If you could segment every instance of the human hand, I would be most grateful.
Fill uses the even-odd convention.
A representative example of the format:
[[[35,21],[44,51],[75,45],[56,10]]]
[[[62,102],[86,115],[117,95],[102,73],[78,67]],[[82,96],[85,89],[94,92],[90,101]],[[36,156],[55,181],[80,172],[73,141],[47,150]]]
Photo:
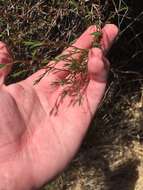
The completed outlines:
[[[84,95],[85,96],[81,105],[68,106],[71,99],[69,96],[65,97],[63,101],[59,106],[57,115],[50,115],[51,108],[53,107],[58,96],[61,91],[62,86],[52,86],[51,82],[57,79],[65,77],[66,72],[62,71],[56,73],[51,73],[43,78],[37,85],[33,85],[34,80],[38,79],[39,75],[43,73],[45,69],[42,69],[25,80],[17,83],[6,86],[3,81],[9,70],[10,66],[2,68],[0,71],[0,190],[29,190],[34,188],[38,188],[51,179],[64,169],[71,160],[77,151],[86,133],[92,118],[101,100],[104,93],[109,66],[109,62],[105,57],[106,52],[111,45],[119,30],[113,25],[106,25],[103,29],[102,50],[97,48],[92,48],[93,36],[90,34],[96,31],[96,27],[92,26],[75,42],[74,46],[84,49],[90,49],[88,59],[88,71],[90,80]],[[7,49],[6,45],[1,42],[0,45],[0,63],[6,64],[11,62],[11,57]],[[60,61],[57,66],[61,69],[64,63]],[[69,49],[65,51],[69,53]],[[79,59],[79,54],[76,58]]]

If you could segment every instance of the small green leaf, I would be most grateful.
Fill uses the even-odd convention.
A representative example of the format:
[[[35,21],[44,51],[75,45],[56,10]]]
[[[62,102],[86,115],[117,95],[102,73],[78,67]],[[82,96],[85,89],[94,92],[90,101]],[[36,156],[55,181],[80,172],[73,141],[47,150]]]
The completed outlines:
[[[24,41],[23,43],[24,45],[29,47],[31,50],[38,47],[43,46],[45,44],[43,42],[35,41]]]
[[[97,38],[98,38],[102,37],[102,33],[99,31],[97,31],[90,34],[92,35]]]
[[[26,74],[28,72],[25,70],[21,71],[15,73],[11,75],[13,78],[21,76]]]
[[[69,65],[69,69],[73,71],[79,71],[80,70],[80,66],[79,62],[75,59],[72,59],[71,65],[70,63]]]
[[[78,7],[78,3],[74,0],[70,0],[69,3],[72,8],[77,8]]]
[[[5,64],[0,64],[0,69],[5,67],[7,65]]]

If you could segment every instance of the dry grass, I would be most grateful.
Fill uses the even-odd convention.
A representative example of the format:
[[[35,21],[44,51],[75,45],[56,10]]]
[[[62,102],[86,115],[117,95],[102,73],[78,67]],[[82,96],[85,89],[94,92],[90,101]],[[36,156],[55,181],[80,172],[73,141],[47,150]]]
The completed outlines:
[[[105,0],[101,5],[99,0],[94,1],[90,0],[85,1],[83,0],[75,1],[77,0],[56,0],[36,0],[32,1],[22,0],[0,0],[0,38],[8,44],[12,50],[15,61],[13,69],[7,80],[7,84],[24,79],[43,66],[46,61],[51,59],[58,55],[65,47],[77,37],[90,25],[99,22],[98,11],[100,7],[101,15],[100,20],[103,26],[108,21],[116,23],[120,28],[121,32],[108,55],[111,62],[111,69],[107,91],[103,102],[97,114],[78,154],[68,169],[56,179],[41,190],[111,190],[115,189],[130,190],[143,190],[142,176],[143,164],[142,148],[143,132],[143,118],[142,114],[143,110],[143,77],[142,56],[143,42],[142,44],[143,12],[133,11],[134,6],[130,0],[127,7],[124,0],[111,1]]]

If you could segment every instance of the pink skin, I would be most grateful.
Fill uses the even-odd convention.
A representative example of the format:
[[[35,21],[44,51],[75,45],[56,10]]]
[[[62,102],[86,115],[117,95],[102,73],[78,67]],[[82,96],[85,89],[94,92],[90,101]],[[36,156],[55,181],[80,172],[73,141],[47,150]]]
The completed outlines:
[[[80,38],[75,42],[74,46],[85,49],[90,49],[88,59],[88,67],[90,80],[86,91],[84,100],[81,106],[68,106],[71,97],[66,97],[63,102],[59,107],[59,113],[55,116],[49,114],[61,90],[62,90],[60,86],[56,87],[51,87],[51,82],[58,78],[64,77],[67,73],[62,71],[56,74],[54,73],[44,77],[37,85],[33,86],[33,82],[45,71],[42,69],[25,80],[8,86],[4,85],[3,81],[9,70],[10,66],[0,70],[0,150],[0,190],[29,190],[38,188],[50,180],[63,170],[72,159],[79,148],[88,129],[92,118],[96,111],[105,91],[107,74],[109,67],[109,63],[105,56],[106,52],[111,45],[118,32],[117,26],[112,25],[106,25],[103,29],[102,50],[95,48],[91,48],[93,40],[92,32],[96,31],[96,27],[92,26],[84,32]],[[6,64],[11,62],[11,58],[6,46],[4,43],[0,42],[0,62]],[[62,69],[64,62],[60,61],[57,67]],[[71,48],[69,48],[62,53],[70,52]],[[80,54],[75,57],[79,59]]]

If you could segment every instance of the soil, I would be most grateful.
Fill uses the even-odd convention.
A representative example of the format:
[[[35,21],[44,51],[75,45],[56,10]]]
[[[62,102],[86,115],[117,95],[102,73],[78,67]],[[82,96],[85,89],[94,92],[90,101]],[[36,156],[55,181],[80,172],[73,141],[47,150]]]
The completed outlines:
[[[40,190],[121,190],[142,190],[143,188],[143,105],[143,68],[142,63],[143,59],[143,55],[142,51],[143,47],[143,37],[142,33],[143,29],[143,20],[140,3],[133,1],[125,1],[129,8],[128,14],[124,16],[123,22],[120,26],[120,33],[118,38],[107,55],[111,63],[111,69],[109,75],[108,85],[104,100],[91,124],[91,127],[77,155],[70,165],[58,178]],[[75,39],[89,26],[96,23],[98,19],[95,7],[101,8],[105,5],[101,15],[103,24],[108,21],[108,17],[111,11],[115,11],[115,8],[109,0],[102,1],[100,5],[98,0],[94,1],[90,0],[85,1],[81,0],[73,0],[69,1],[65,0],[36,0],[32,1],[22,0],[0,0],[0,39],[6,42],[12,51],[15,63],[11,73],[7,78],[6,83],[8,84],[19,81],[26,78],[37,70],[42,67],[43,58],[49,60],[61,53],[64,48]],[[31,48],[27,42],[37,43],[38,42],[44,42],[46,46],[38,46],[36,50]],[[109,21],[118,25],[119,16]],[[118,7],[120,0],[116,1]],[[124,14],[121,14],[121,20]]]

